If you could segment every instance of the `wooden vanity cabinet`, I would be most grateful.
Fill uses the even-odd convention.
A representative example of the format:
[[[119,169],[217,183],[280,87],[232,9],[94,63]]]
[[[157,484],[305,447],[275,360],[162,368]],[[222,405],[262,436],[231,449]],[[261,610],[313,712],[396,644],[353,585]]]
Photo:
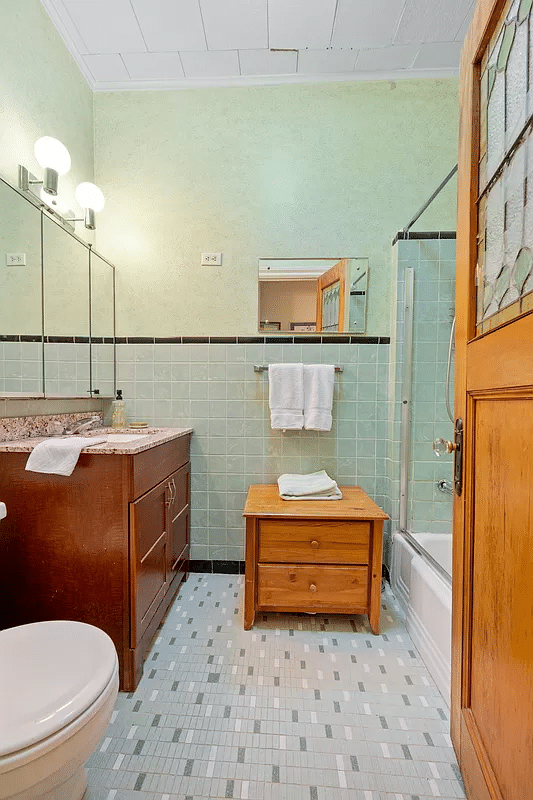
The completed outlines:
[[[144,655],[182,580],[187,576],[189,558],[190,457],[190,433],[136,454],[81,454],[74,472],[67,477],[25,471],[28,452],[0,452],[0,497],[7,503],[8,515],[0,527],[0,582],[4,588],[0,614],[0,627],[7,627],[50,619],[72,619],[96,625],[108,633],[117,647],[120,669],[120,689],[134,691],[142,674]]]

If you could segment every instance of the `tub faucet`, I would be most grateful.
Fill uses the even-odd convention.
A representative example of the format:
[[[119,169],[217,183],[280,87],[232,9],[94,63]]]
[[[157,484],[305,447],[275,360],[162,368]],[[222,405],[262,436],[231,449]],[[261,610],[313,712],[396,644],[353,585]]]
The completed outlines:
[[[89,430],[96,427],[101,424],[101,418],[95,414],[94,416],[83,418],[74,422],[65,428],[64,432],[66,435],[70,435],[87,432]]]
[[[448,494],[453,495],[454,492],[453,483],[445,479],[437,480],[437,488],[442,492]]]

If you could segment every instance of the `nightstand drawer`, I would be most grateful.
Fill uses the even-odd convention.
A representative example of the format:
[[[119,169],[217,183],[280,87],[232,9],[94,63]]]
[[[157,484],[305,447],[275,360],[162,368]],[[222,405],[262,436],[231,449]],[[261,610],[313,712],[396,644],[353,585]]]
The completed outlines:
[[[368,568],[360,566],[348,567],[304,565],[292,565],[282,566],[262,564],[258,566],[257,608],[298,611],[331,610],[339,610],[343,613],[366,613],[368,605]]]
[[[303,520],[289,520],[261,519],[259,523],[259,563],[318,563],[367,564],[369,560],[370,534],[370,524],[366,522],[315,519]]]

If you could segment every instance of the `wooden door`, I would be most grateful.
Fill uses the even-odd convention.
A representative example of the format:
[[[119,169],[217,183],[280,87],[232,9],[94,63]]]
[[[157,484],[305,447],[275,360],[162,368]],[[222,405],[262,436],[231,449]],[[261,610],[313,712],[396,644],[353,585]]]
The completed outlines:
[[[317,279],[317,318],[316,331],[344,331],[345,305],[345,295],[347,260],[342,259]]]
[[[464,422],[463,491],[454,501],[453,620],[452,643],[452,738],[470,800],[521,800],[532,795],[533,771],[533,313],[533,139],[530,135],[533,82],[533,33],[532,0],[479,0],[463,51],[461,71],[461,111],[458,204],[456,366],[455,414]]]

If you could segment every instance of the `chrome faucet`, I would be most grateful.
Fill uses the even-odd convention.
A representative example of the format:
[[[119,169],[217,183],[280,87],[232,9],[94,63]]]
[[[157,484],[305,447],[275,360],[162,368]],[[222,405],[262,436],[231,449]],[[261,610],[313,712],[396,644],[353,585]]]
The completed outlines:
[[[71,435],[85,432],[98,426],[102,423],[101,417],[97,415],[93,415],[93,416],[80,419],[65,427],[64,434]]]

